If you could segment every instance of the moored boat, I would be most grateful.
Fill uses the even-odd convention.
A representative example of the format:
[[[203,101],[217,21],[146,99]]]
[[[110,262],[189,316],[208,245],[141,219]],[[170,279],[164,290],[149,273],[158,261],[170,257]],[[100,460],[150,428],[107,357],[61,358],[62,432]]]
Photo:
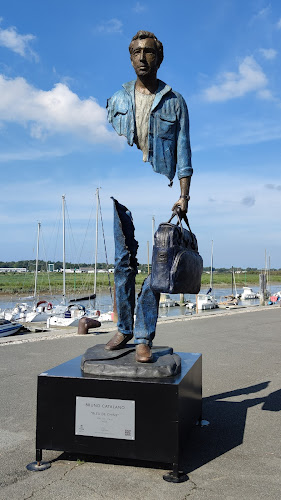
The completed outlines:
[[[159,307],[173,307],[177,305],[178,305],[175,300],[171,298],[169,294],[162,293],[161,292],[160,297]]]
[[[22,325],[18,323],[9,321],[9,320],[4,319],[0,319],[0,337],[8,336],[13,334],[20,330],[22,327]]]
[[[244,288],[243,286],[243,291],[240,298],[242,299],[240,300],[249,300],[258,298],[257,292],[256,294],[252,289],[252,288],[245,286]]]
[[[211,295],[207,294],[198,294],[197,297],[197,306],[198,310],[206,310],[218,308],[219,306],[216,299]],[[187,309],[191,309],[191,310],[196,308],[196,304],[191,302],[189,302],[186,306]]]
[[[206,294],[198,294],[197,302],[198,310],[203,310],[214,309],[218,307],[218,304],[216,300],[212,295]]]

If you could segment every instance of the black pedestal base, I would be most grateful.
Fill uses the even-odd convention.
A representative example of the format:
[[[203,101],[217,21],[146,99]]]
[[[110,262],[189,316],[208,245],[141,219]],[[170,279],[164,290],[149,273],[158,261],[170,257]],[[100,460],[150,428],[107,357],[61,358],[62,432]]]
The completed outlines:
[[[170,482],[182,482],[188,477],[179,473],[179,464],[183,450],[188,440],[188,434],[197,421],[202,419],[202,355],[195,353],[178,353],[181,359],[181,372],[175,376],[162,379],[134,379],[110,377],[85,376],[80,367],[81,355],[38,376],[36,448],[36,463],[28,466],[28,470],[42,470],[42,449],[64,451],[64,452],[122,459],[173,464],[173,473],[165,474],[164,479]]]
[[[51,463],[49,462],[32,462],[26,466],[27,470],[31,471],[35,471],[36,472],[45,470],[51,467]]]
[[[181,473],[177,471],[172,471],[168,473],[164,475],[163,474],[163,479],[168,482],[177,483],[181,483],[186,481],[189,479],[187,475],[184,473],[183,472]]]

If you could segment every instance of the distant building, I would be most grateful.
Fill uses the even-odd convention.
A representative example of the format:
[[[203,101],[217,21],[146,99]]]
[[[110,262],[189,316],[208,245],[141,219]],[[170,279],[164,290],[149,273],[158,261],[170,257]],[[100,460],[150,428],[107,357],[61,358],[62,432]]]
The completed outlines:
[[[79,269],[66,268],[65,271],[66,274],[75,273],[81,273],[84,272]]]
[[[89,273],[93,272],[92,273],[94,272],[94,268],[90,267],[83,267],[81,268],[80,268],[82,273]]]
[[[23,273],[27,272],[27,268],[0,268],[0,273],[15,272],[19,273]]]

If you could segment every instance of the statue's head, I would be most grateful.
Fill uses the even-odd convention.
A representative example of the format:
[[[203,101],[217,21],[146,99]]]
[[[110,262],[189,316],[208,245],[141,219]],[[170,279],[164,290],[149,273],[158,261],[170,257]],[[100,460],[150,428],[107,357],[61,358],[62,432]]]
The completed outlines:
[[[133,37],[129,47],[130,56],[132,64],[136,72],[137,76],[149,76],[154,74],[156,75],[157,71],[161,64],[163,60],[163,46],[162,44],[153,33],[146,31],[141,30]]]

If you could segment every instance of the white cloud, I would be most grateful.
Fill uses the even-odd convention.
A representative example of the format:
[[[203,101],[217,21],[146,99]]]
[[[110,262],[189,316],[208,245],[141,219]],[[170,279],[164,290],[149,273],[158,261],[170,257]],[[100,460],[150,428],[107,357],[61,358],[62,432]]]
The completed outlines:
[[[272,5],[268,4],[269,5],[259,11],[256,15],[256,17],[263,18],[267,16],[271,11],[271,6]]]
[[[271,12],[271,6],[272,5],[268,4],[269,5],[264,8],[263,8],[256,13],[257,14],[254,14],[250,21],[250,25],[251,24],[256,21],[261,20],[265,20]]]
[[[277,23],[277,29],[281,29],[281,17]]]
[[[0,152],[0,163],[15,162],[13,161],[39,160],[43,158],[47,158],[60,157],[65,156],[66,152],[63,150],[55,149],[50,151],[46,150],[39,151],[41,150],[31,149],[27,149],[18,151],[6,152]]]
[[[147,10],[147,7],[143,4],[139,2],[136,2],[135,6],[133,7],[133,11],[137,13],[139,13],[143,12]]]
[[[266,89],[263,89],[259,91],[258,90],[257,95],[258,97],[265,100],[270,100],[274,101],[279,102],[278,99],[275,98],[270,90]]]
[[[218,84],[212,86],[204,90],[203,94],[205,99],[211,102],[220,101],[224,101],[243,96],[249,92],[257,91],[265,88],[268,82],[266,76],[258,64],[252,56],[248,56],[239,64],[238,73],[230,72],[225,72],[220,75]]]
[[[97,31],[103,33],[109,34],[116,33],[122,33],[122,31],[123,23],[118,19],[114,18],[102,23],[97,27]]]
[[[274,49],[271,48],[267,49],[261,48],[259,50],[263,57],[268,60],[273,60],[276,56],[278,52]]]
[[[106,110],[97,103],[95,99],[91,97],[87,99],[82,100],[64,84],[58,83],[50,91],[44,91],[36,88],[31,85],[23,78],[8,79],[0,74],[0,121],[5,122],[16,123],[25,126],[29,125],[31,136],[37,139],[44,138],[45,136],[59,133],[66,134],[72,134],[81,138],[91,143],[103,143],[120,144],[122,143],[115,132],[108,130],[107,125]]]
[[[36,61],[39,59],[37,54],[31,49],[30,44],[36,37],[31,34],[22,35],[17,32],[16,28],[12,26],[6,29],[0,28],[0,46],[5,47],[26,58],[30,56]],[[0,18],[0,22],[3,20]]]

